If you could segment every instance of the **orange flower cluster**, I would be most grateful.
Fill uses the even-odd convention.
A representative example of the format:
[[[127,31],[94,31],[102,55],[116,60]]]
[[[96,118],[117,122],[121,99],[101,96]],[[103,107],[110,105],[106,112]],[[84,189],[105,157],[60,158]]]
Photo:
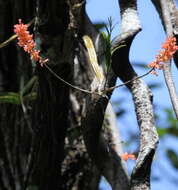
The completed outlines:
[[[48,59],[43,60],[41,56],[39,55],[40,51],[35,49],[36,45],[36,44],[33,39],[33,33],[31,36],[28,30],[28,26],[27,24],[23,24],[21,19],[19,19],[19,24],[14,25],[14,31],[16,34],[18,38],[18,45],[21,47],[23,47],[24,51],[30,54],[32,60],[37,61],[41,64],[41,67],[46,61],[47,63]]]
[[[136,160],[136,158],[134,154],[128,154],[127,152],[123,154],[122,153],[121,158],[126,161],[129,159]]]
[[[174,37],[168,37],[165,42],[165,43],[162,44],[162,49],[156,57],[156,60],[150,63],[148,66],[155,69],[161,69],[163,68],[163,64],[161,64],[161,63],[169,61],[173,57],[174,53],[178,50],[178,46],[176,44],[176,38]]]

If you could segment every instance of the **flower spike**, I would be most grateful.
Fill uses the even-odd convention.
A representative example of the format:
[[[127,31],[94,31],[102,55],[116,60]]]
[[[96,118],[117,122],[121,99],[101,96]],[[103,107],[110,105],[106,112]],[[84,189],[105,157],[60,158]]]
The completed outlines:
[[[156,74],[155,69],[163,69],[163,63],[165,63],[171,59],[173,58],[174,53],[178,50],[178,46],[176,44],[176,38],[172,36],[171,36],[166,39],[166,40],[162,45],[162,49],[156,57],[156,60],[152,62],[149,65],[148,63],[148,67],[153,68],[154,68],[154,70],[153,74]]]
[[[27,24],[23,24],[21,19],[19,19],[19,24],[15,24],[14,27],[14,31],[16,34],[18,38],[18,45],[24,49],[24,51],[28,53],[29,54],[30,54],[31,59],[35,61],[40,63],[41,66],[49,60],[47,59],[42,59],[42,57],[38,54],[40,54],[40,50],[34,49],[36,48],[36,44],[33,39],[33,35],[30,35],[29,31],[28,30],[28,26]]]

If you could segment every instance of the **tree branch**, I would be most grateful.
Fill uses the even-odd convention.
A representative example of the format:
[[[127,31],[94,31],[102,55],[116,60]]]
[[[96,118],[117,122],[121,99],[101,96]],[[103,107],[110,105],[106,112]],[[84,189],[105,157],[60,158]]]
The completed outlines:
[[[152,1],[156,8],[159,14],[162,21],[162,23],[166,32],[168,36],[172,36],[174,32],[173,28],[173,24],[175,23],[175,13],[174,15],[171,9],[171,8],[176,6],[172,0],[161,0],[157,1],[153,0]],[[177,118],[178,118],[178,97],[176,92],[176,88],[173,79],[171,69],[171,62],[167,62],[167,63],[163,65],[163,71],[166,84],[168,89],[172,104],[173,108]],[[174,23],[172,23],[173,21]]]
[[[130,47],[135,35],[141,30],[137,13],[136,0],[132,0],[125,2],[124,0],[120,0],[121,18],[122,19],[121,26],[121,33],[118,37],[116,41],[113,45],[115,47],[120,45],[124,40],[125,46],[117,50],[113,53],[112,60],[112,67],[114,71],[120,79],[124,82],[134,80],[126,85],[132,94],[135,107],[138,123],[140,130],[140,145],[139,154],[137,159],[136,164],[131,176],[131,190],[142,189],[146,190],[149,189],[150,183],[150,175],[151,165],[154,154],[158,141],[158,137],[154,123],[154,117],[152,105],[152,95],[146,84],[139,78],[135,80],[132,79],[137,77],[136,73],[132,67],[129,60],[129,55]]]
[[[108,99],[104,97],[99,96],[97,97],[91,98],[93,97],[88,97],[87,110],[85,117],[84,117],[82,122],[85,145],[90,156],[100,170],[102,174],[108,181],[114,190],[117,189],[129,189],[129,185],[127,176],[124,171],[124,169],[122,166],[120,157],[117,154],[113,148],[109,145],[108,144],[104,138],[101,132],[102,126],[103,123],[105,110],[108,102]]]
[[[123,164],[119,156],[112,146],[110,146],[104,137],[102,131],[102,127],[105,113],[111,93],[112,92],[107,93],[108,98],[94,94],[92,95],[88,95],[86,102],[86,109],[83,116],[82,121],[83,132],[84,140],[87,150],[91,158],[98,168],[103,176],[105,177],[112,187],[113,190],[120,189],[129,190],[129,182],[128,177],[124,169]],[[94,28],[88,18],[86,16],[84,34],[91,36],[95,45],[96,51],[99,50],[98,55],[103,55],[102,51],[104,51],[104,46],[102,43],[102,39],[98,32]],[[112,68],[108,77],[107,87],[111,87],[115,84],[116,78],[115,74],[113,73]],[[99,56],[99,60],[100,64],[103,60],[103,56]],[[100,85],[100,89],[104,89],[105,85],[106,84],[102,84],[102,88]]]

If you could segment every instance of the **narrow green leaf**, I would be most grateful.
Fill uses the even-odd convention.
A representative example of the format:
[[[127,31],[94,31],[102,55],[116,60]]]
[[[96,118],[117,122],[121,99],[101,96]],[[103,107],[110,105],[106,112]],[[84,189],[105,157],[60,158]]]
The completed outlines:
[[[21,104],[20,97],[19,93],[9,92],[3,92],[5,93],[0,93],[0,103],[9,103],[19,105]]]
[[[159,83],[149,83],[148,85],[150,89],[156,89],[161,88],[161,84]]]
[[[169,134],[173,136],[178,137],[178,129],[173,127],[169,127],[171,128],[167,128],[169,129],[167,130]]]
[[[178,157],[176,153],[171,149],[168,149],[167,151],[167,155],[171,163],[174,168],[178,169]]]
[[[164,136],[168,133],[167,128],[157,128],[157,130],[159,137],[163,137]]]
[[[37,80],[37,76],[33,76],[27,83],[23,88],[21,94],[24,95],[30,91],[34,84]]]
[[[107,23],[101,22],[98,22],[94,23],[95,28],[98,28],[96,29],[101,30],[105,28],[106,24]]]
[[[23,97],[23,100],[26,101],[32,101],[36,99],[37,97],[37,93],[36,92],[32,92]]]

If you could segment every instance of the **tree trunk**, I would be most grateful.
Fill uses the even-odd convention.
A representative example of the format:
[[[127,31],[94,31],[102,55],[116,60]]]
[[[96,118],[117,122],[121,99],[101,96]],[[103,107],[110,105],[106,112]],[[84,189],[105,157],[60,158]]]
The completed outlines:
[[[92,165],[85,148],[82,135],[80,119],[85,95],[83,93],[73,91],[65,84],[57,79],[45,68],[38,65],[31,64],[29,57],[23,50],[16,45],[16,40],[1,50],[0,55],[1,60],[0,69],[1,75],[0,84],[2,95],[7,92],[13,92],[20,97],[23,90],[31,79],[37,77],[23,96],[23,102],[10,102],[10,97],[0,107],[0,125],[1,147],[0,160],[1,158],[0,185],[1,189],[26,189],[34,186],[40,189],[98,189],[100,174],[96,167]],[[34,25],[30,27],[30,31],[35,33],[36,40],[40,40],[41,52],[49,58],[49,64],[54,71],[64,80],[77,85],[81,85],[81,88],[88,88],[89,81],[88,67],[83,63],[79,63],[74,69],[74,58],[80,54],[81,44],[79,40],[74,18],[72,18],[71,7],[73,5],[64,1],[37,1],[17,1],[9,0],[0,2],[1,14],[1,43],[9,38],[13,33],[13,25],[17,23],[19,18],[26,23],[30,22],[36,14],[38,20]],[[26,101],[25,96],[33,94],[34,98]],[[75,108],[75,101],[80,108]],[[24,113],[23,106],[25,107]]]

